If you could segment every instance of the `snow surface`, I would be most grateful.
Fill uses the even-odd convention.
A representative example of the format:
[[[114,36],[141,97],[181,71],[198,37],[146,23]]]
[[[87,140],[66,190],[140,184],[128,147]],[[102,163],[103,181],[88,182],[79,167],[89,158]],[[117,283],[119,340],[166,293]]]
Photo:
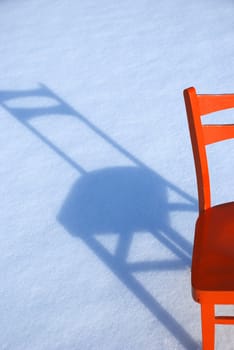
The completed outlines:
[[[234,23],[233,18],[234,4],[233,0],[177,0],[173,1],[165,0],[85,0],[1,0],[0,5],[0,163],[1,232],[0,279],[0,349],[5,350],[127,350],[201,349],[199,305],[192,301],[190,287],[190,265],[194,223],[197,213],[197,200],[195,175],[182,93],[183,88],[194,85],[200,93],[215,93],[234,92]],[[233,176],[234,142],[228,141],[209,150],[215,201],[233,200]],[[219,326],[217,330],[217,349],[234,349],[234,335],[232,327]],[[219,184],[225,175],[224,187]]]

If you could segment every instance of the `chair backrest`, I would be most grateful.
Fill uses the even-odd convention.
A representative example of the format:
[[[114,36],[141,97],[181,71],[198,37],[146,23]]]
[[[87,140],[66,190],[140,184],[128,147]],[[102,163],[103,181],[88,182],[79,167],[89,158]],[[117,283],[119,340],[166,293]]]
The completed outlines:
[[[211,206],[210,183],[206,149],[206,145],[225,140],[230,138],[234,138],[234,124],[202,124],[202,116],[214,112],[230,108],[234,108],[234,94],[210,95],[212,94],[197,94],[194,87],[191,87],[184,90],[184,96],[190,133],[195,164],[197,180],[199,207],[199,213],[207,209]]]

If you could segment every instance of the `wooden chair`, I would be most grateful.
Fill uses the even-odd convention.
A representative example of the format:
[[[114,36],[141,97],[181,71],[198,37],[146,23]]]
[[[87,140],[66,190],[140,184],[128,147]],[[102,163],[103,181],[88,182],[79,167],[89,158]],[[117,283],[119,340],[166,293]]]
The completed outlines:
[[[208,125],[202,123],[202,116],[214,112],[234,107],[234,94],[214,95],[205,95],[197,94],[195,88],[191,87],[184,90],[184,96],[190,133],[195,164],[197,181],[199,205],[199,215],[196,223],[192,262],[191,280],[192,286],[192,294],[195,301],[201,303],[202,342],[203,346],[203,350],[213,350],[215,347],[215,324],[234,324],[234,317],[230,316],[215,316],[215,305],[220,304],[234,304],[234,201],[213,206],[211,204],[209,173],[206,150],[206,145],[225,140],[230,138],[234,138],[234,124],[212,124]]]

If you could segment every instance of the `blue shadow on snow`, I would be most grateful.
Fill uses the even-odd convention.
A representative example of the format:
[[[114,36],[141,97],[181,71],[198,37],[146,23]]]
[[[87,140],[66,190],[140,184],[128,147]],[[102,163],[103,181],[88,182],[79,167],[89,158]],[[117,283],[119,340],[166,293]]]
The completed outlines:
[[[36,89],[28,90],[0,91],[0,105],[4,108],[24,126],[71,166],[81,175],[69,192],[58,214],[57,219],[71,235],[78,237],[95,253],[98,258],[106,264],[119,279],[180,343],[183,348],[190,350],[196,350],[198,345],[195,341],[180,324],[152,295],[134,276],[134,272],[173,270],[184,269],[190,265],[192,247],[190,243],[170,226],[170,213],[174,211],[197,211],[197,202],[189,195],[162,177],[129,152],[95,125],[79,113],[45,85],[41,84]],[[59,147],[29,123],[32,117],[48,117],[53,114],[62,115],[72,115],[132,162],[133,166],[125,167],[116,167],[101,169],[92,172],[88,172],[79,164],[71,158]],[[157,240],[173,253],[174,259],[149,261],[142,261],[131,263],[127,261],[128,255],[134,234],[139,235],[143,232],[149,232]],[[27,102],[25,107],[12,107],[9,101],[17,99],[22,102],[26,97],[46,98],[51,100],[52,105],[45,107],[27,107]],[[115,234],[117,238],[117,244],[114,253],[109,251],[98,239],[99,234],[104,235]],[[168,190],[175,192],[182,200],[173,204],[168,201]]]

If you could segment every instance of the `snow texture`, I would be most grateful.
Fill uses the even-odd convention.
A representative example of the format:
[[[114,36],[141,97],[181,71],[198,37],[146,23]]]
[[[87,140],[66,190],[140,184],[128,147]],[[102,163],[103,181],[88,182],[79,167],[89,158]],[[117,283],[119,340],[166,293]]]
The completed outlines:
[[[190,288],[190,267],[194,224],[197,213],[197,196],[194,167],[182,93],[184,88],[194,85],[199,93],[221,93],[234,92],[234,23],[233,18],[234,4],[233,0],[174,0],[99,0],[30,0],[1,0],[0,5],[0,177],[1,221],[0,290],[0,349],[5,350],[140,350],[201,349],[200,314],[199,305],[192,300]],[[234,199],[233,183],[234,142],[227,141],[209,149],[214,203]],[[232,328],[219,326],[217,330],[217,349],[234,349],[234,334]]]

